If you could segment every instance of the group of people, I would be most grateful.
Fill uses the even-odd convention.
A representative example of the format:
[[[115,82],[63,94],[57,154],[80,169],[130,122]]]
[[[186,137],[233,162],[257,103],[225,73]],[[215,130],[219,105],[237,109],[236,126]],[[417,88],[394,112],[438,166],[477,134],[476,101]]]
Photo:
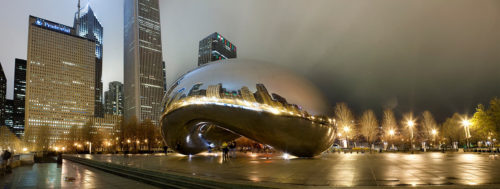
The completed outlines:
[[[1,164],[1,168],[6,170],[4,171],[8,173],[11,172],[10,162],[9,162],[12,156],[12,153],[8,150],[4,150],[1,154],[1,160],[2,160]]]
[[[222,149],[223,155],[223,159],[227,160],[228,159],[231,157],[234,158],[236,157],[236,148],[237,146],[235,140],[228,142],[223,142],[221,147]]]

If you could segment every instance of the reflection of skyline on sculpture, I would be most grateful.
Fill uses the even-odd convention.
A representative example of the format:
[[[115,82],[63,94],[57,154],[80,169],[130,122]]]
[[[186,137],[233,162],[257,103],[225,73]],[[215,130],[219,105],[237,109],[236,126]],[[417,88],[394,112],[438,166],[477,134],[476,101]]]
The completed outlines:
[[[320,153],[332,145],[334,137],[334,128],[331,119],[327,117],[323,108],[324,102],[322,97],[312,85],[300,77],[273,65],[251,61],[231,59],[207,64],[185,74],[172,85],[163,99],[162,132],[166,143],[176,151],[185,154],[196,154],[207,150],[210,145],[232,140],[243,136],[260,143],[267,144],[279,150],[301,157],[310,157]]]
[[[260,111],[266,111],[275,114],[282,114],[284,115],[301,117],[309,119],[313,121],[328,121],[328,117],[321,115],[316,117],[310,115],[307,111],[302,109],[299,105],[288,103],[285,97],[275,93],[270,94],[264,84],[260,83],[256,84],[257,91],[251,92],[247,86],[242,86],[240,90],[229,90],[223,87],[222,83],[215,85],[208,85],[206,89],[202,89],[203,83],[199,83],[192,86],[186,96],[185,90],[175,91],[165,106],[167,108],[165,113],[168,113],[184,106],[196,104],[220,104],[225,106],[229,106]]]

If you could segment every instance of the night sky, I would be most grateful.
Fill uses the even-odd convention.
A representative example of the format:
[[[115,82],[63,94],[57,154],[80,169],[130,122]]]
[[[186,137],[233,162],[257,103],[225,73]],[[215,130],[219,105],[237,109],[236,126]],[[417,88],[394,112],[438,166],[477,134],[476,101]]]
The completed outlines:
[[[163,57],[167,64],[168,84],[197,65],[198,41],[214,32],[220,33],[238,47],[238,57],[280,64],[311,80],[327,97],[331,106],[340,101],[346,101],[359,115],[363,109],[372,108],[379,114],[383,107],[394,108],[397,114],[410,111],[417,113],[428,109],[441,121],[455,112],[472,114],[477,103],[485,103],[494,96],[500,96],[500,0],[442,0],[420,1],[380,0],[375,1],[325,0],[306,1],[292,0],[248,0],[242,1],[220,0],[161,0],[161,15],[163,50]],[[26,59],[28,19],[29,14],[72,26],[77,0],[10,0],[1,3],[0,12],[0,60],[8,78],[8,98],[12,98],[14,58]],[[104,27],[104,50],[103,81],[106,87],[110,81],[123,81],[123,0],[91,0],[91,6]],[[83,7],[88,1],[82,0]]]

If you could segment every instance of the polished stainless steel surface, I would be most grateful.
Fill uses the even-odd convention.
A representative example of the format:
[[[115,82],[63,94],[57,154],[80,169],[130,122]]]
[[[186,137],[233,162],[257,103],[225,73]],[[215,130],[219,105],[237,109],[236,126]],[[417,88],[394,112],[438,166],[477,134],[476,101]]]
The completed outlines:
[[[298,76],[276,65],[245,60],[237,60],[233,59],[219,61],[208,64],[189,72],[178,79],[169,89],[163,100],[163,112],[161,120],[164,139],[171,148],[183,154],[195,154],[207,150],[210,145],[217,145],[224,141],[228,141],[243,136],[261,143],[269,145],[277,149],[296,156],[305,157],[310,157],[320,153],[332,145],[334,138],[334,129],[331,119],[326,116],[326,104],[322,95],[310,83]]]

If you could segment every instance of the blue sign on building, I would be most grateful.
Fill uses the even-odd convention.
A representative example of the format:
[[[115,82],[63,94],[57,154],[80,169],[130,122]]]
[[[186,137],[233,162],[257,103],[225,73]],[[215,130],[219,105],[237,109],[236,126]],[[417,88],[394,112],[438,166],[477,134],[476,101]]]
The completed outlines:
[[[61,25],[57,25],[55,24],[49,23],[41,19],[37,19],[35,23],[36,25],[51,29],[56,31],[60,31],[65,33],[69,33],[72,31],[69,28]]]

